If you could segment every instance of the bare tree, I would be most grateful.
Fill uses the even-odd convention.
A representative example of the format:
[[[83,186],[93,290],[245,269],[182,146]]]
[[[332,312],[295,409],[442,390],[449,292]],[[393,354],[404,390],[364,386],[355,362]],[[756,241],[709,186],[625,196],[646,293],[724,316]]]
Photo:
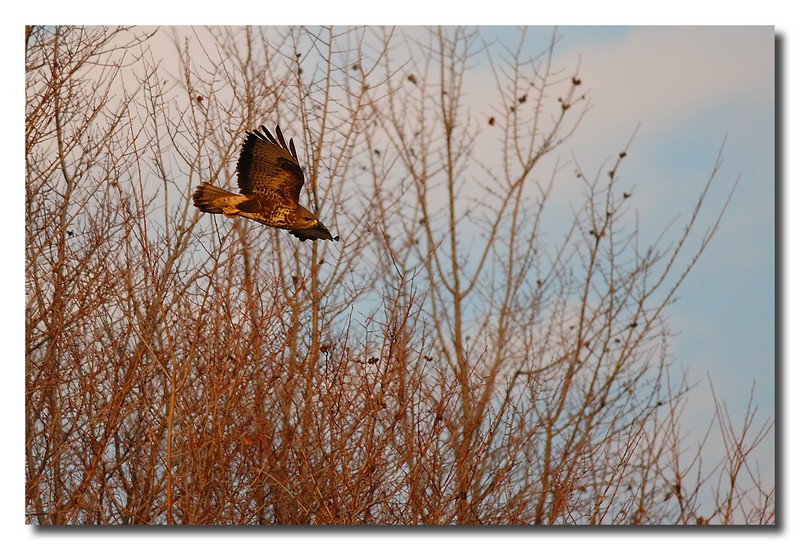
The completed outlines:
[[[721,463],[704,467],[705,440],[688,447],[680,421],[692,384],[670,364],[668,306],[717,230],[723,211],[707,229],[697,221],[718,168],[718,158],[684,228],[672,243],[644,243],[631,215],[636,201],[622,181],[626,146],[603,176],[588,179],[577,158],[563,160],[557,153],[578,129],[590,99],[578,72],[554,66],[556,36],[533,58],[524,30],[513,47],[485,43],[476,29],[292,28],[131,29],[34,27],[26,29],[26,439],[26,514],[31,523],[332,524],[622,524],[774,522],[774,489],[764,486],[750,456],[772,428],[750,409],[738,431],[721,400],[708,428],[721,432],[726,450]],[[248,221],[204,217],[190,205],[191,190],[202,181],[233,187],[235,160],[244,130],[278,123],[300,146],[308,202],[342,238],[340,243],[303,243]],[[580,186],[583,200],[557,234],[547,222],[553,189],[567,180]],[[482,61],[491,67],[492,93],[478,102],[466,94],[466,83]]]

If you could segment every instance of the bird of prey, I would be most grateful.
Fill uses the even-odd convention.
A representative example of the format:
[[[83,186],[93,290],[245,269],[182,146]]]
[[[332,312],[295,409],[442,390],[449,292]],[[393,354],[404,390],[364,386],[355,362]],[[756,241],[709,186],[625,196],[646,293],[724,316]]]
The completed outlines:
[[[247,131],[237,164],[237,177],[240,194],[232,193],[208,183],[201,184],[193,194],[194,205],[203,212],[221,214],[233,218],[239,216],[249,218],[268,226],[287,230],[301,241],[321,239],[339,241],[339,236],[333,237],[323,223],[311,212],[299,204],[300,192],[305,180],[293,141],[287,145],[280,128],[276,126],[276,139],[263,125],[260,130]]]

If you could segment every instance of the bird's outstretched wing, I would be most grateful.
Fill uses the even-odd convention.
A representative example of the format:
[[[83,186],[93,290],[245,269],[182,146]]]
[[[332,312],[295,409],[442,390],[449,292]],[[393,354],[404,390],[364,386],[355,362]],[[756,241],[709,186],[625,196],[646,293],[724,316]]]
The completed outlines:
[[[304,183],[304,177],[292,139],[287,145],[279,126],[276,126],[277,140],[264,125],[260,129],[247,133],[237,165],[237,175],[240,192],[245,195],[272,195],[275,191],[297,203]]]

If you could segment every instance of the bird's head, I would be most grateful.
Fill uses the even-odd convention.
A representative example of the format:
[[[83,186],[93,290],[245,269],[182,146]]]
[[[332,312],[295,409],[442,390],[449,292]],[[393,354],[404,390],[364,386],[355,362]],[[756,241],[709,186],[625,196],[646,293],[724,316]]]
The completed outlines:
[[[292,223],[293,227],[299,229],[307,229],[314,228],[319,222],[316,216],[310,211],[304,207],[298,205],[298,206],[294,213]]]
[[[298,206],[294,216],[295,223],[293,225],[291,233],[302,241],[309,239],[313,240],[320,239],[338,241],[339,237],[333,237],[325,225],[311,212],[302,206]]]

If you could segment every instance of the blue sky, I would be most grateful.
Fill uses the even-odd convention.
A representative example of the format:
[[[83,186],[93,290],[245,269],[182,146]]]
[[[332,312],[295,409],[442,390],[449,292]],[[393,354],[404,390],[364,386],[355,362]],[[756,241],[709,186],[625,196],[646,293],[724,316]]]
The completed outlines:
[[[756,424],[775,417],[775,180],[774,29],[770,27],[565,27],[560,27],[554,66],[572,71],[576,67],[591,98],[592,107],[567,145],[587,174],[604,173],[636,131],[620,174],[621,188],[635,188],[631,205],[639,219],[645,242],[650,242],[671,223],[668,242],[676,240],[709,176],[721,147],[723,161],[698,224],[700,238],[724,205],[735,182],[739,181],[715,238],[677,294],[678,300],[668,311],[671,330],[676,334],[670,345],[676,371],[686,370],[689,382],[696,383],[683,418],[689,440],[701,437],[714,413],[710,382],[735,422],[742,421],[751,389],[759,412]],[[758,453],[760,471],[768,478],[773,473],[774,439],[768,439]],[[540,52],[551,36],[552,28],[531,28],[529,54]],[[485,36],[515,45],[516,30],[506,27],[484,28]],[[580,206],[581,189],[562,185],[555,199]],[[711,449],[719,442],[712,437]]]
[[[621,187],[635,190],[630,205],[638,217],[644,242],[652,242],[669,225],[666,242],[674,241],[685,224],[722,148],[722,164],[697,224],[696,244],[724,206],[733,185],[737,184],[716,236],[677,294],[677,301],[669,310],[670,328],[676,334],[670,345],[676,371],[686,370],[689,382],[696,384],[685,413],[685,424],[698,426],[691,434],[700,437],[714,413],[710,381],[718,398],[724,400],[734,421],[741,421],[752,388],[761,423],[775,416],[775,117],[774,28],[770,26],[751,27],[559,26],[554,68],[569,76],[576,68],[592,106],[560,153],[562,162],[573,153],[585,174],[605,173],[636,132],[619,175]],[[473,97],[475,110],[479,110],[482,100],[494,93],[492,80],[483,77],[479,66],[474,77],[465,80],[467,97]],[[581,207],[582,191],[561,177],[553,199],[563,207]],[[552,27],[530,27],[525,52],[532,57],[546,48],[553,31]],[[519,39],[516,27],[482,27],[482,38],[515,47]],[[767,476],[773,471],[773,440],[768,440],[759,453],[761,471]]]
[[[715,240],[679,292],[679,300],[670,311],[673,329],[681,333],[672,341],[677,365],[686,367],[692,378],[702,383],[698,391],[707,391],[706,372],[710,375],[720,397],[726,400],[733,415],[742,408],[755,381],[757,403],[765,415],[774,416],[775,312],[774,30],[769,27],[619,27],[599,29],[563,26],[558,58],[564,62],[580,58],[582,78],[591,92],[594,104],[571,145],[577,156],[590,170],[618,148],[622,148],[636,127],[640,125],[620,178],[636,186],[636,208],[649,229],[656,230],[676,219],[676,230],[686,222],[689,209],[705,183],[724,139],[723,164],[708,204],[710,215],[719,210],[727,197],[727,192],[738,177],[738,184]]]

